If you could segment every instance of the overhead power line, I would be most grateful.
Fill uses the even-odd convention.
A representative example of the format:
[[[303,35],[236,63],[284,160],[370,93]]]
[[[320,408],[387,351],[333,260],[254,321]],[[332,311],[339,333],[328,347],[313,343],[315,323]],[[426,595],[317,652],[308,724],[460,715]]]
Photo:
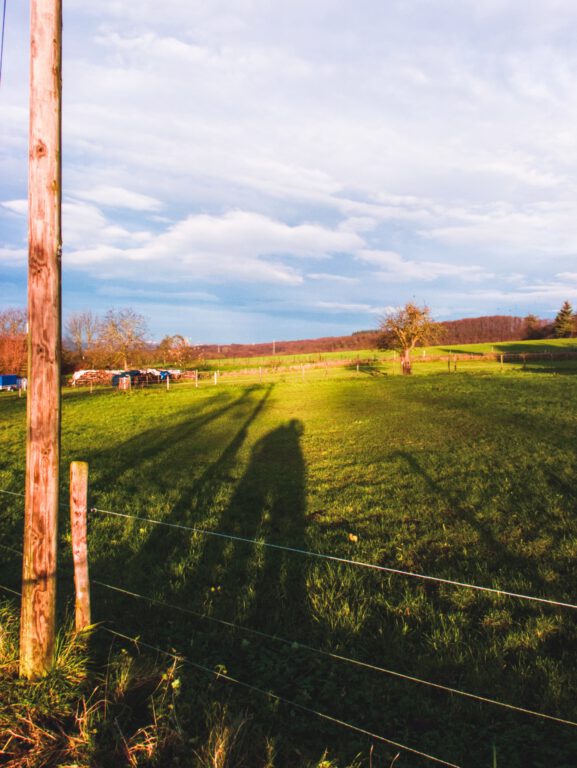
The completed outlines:
[[[0,86],[2,81],[3,59],[5,28],[6,12],[7,0],[3,0],[2,25],[1,31],[0,46]]]

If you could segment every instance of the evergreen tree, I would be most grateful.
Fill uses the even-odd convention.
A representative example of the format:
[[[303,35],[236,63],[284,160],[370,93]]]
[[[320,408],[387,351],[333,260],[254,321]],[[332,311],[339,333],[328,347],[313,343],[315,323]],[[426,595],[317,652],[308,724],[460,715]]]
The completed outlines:
[[[575,328],[575,316],[571,305],[569,301],[565,301],[556,316],[554,323],[554,334],[556,338],[565,338],[573,336]]]

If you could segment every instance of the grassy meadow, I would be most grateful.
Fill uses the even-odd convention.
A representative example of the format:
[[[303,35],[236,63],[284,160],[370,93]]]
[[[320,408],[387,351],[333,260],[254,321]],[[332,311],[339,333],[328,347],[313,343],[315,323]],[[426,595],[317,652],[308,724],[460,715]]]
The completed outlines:
[[[365,349],[367,350],[341,350],[329,352],[294,354],[281,354],[266,356],[239,358],[222,357],[207,360],[206,365],[210,368],[225,371],[233,371],[246,368],[299,365],[317,363],[324,361],[344,361],[357,360],[381,363],[392,362],[396,355],[390,350]],[[572,338],[527,341],[448,345],[444,344],[417,348],[414,353],[415,362],[419,362],[422,357],[444,356],[448,354],[479,355],[522,354],[567,353],[577,353],[577,342]]]
[[[385,367],[353,368],[196,388],[189,384],[122,394],[105,390],[63,392],[62,466],[75,459],[89,461],[91,504],[95,507],[435,576],[575,603],[577,543],[577,363],[567,361],[527,365],[466,364],[448,376],[446,364],[416,366],[414,377],[402,377]],[[467,699],[328,656],[334,654],[577,722],[577,612],[371,570],[94,511],[90,515],[90,567],[93,580],[155,599],[155,604],[93,584],[94,620],[152,645],[172,651],[204,667],[466,768],[573,768],[577,763],[577,729]],[[410,768],[429,764],[428,760],[376,741],[184,663],[180,671],[177,713],[187,746],[169,765],[212,766],[350,766]],[[22,493],[24,473],[25,399],[5,393],[0,398],[0,489]],[[23,499],[1,494],[1,545],[20,548]],[[70,610],[72,592],[66,508],[62,508],[60,609]],[[18,589],[20,565],[17,553],[2,549],[0,583]],[[224,733],[228,763],[208,759],[215,732]],[[101,631],[95,639],[97,653],[111,640]],[[67,500],[66,470],[61,495]]]

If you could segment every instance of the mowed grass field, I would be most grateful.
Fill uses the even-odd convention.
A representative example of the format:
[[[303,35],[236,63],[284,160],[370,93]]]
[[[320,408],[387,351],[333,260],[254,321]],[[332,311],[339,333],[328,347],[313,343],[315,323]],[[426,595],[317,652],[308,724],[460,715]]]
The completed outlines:
[[[382,370],[319,372],[300,378],[199,388],[188,385],[122,394],[104,390],[63,393],[63,502],[69,460],[89,461],[91,504],[96,508],[404,570],[573,603],[577,602],[576,570],[577,546],[577,366],[540,367],[436,372],[410,377],[393,376]],[[326,748],[332,765],[347,766],[360,754],[361,765],[388,768],[399,751],[394,768],[428,765],[427,760],[371,739],[213,675],[211,670],[456,764],[473,768],[573,768],[577,763],[577,729],[439,691],[326,655],[337,655],[577,722],[577,611],[374,571],[175,527],[170,528],[95,511],[90,516],[90,562],[92,579],[158,600],[155,604],[93,584],[94,620],[155,646],[173,651],[210,670],[182,666],[179,720],[191,739],[188,765],[208,765],[198,757],[216,720],[242,724],[230,766],[316,766]],[[0,397],[0,489],[23,492],[25,401],[12,394]],[[2,545],[17,549],[21,547],[23,500],[0,493]],[[67,510],[62,508],[60,593],[63,613],[71,600]],[[5,549],[1,553],[0,583],[18,589],[19,556]]]

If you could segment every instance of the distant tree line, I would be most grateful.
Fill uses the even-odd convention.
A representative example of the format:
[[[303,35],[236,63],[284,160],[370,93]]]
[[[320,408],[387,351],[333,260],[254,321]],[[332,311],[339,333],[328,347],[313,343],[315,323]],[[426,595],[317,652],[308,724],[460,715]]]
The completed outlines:
[[[68,368],[120,368],[125,369],[147,365],[176,366],[183,366],[198,359],[199,354],[197,349],[190,346],[183,335],[165,336],[158,345],[150,341],[147,321],[145,317],[130,308],[109,309],[103,316],[97,316],[91,310],[70,315],[65,325],[64,342],[65,360]]]
[[[194,365],[208,357],[260,357],[275,354],[307,354],[374,349],[382,345],[382,330],[361,330],[351,335],[289,341],[280,341],[256,344],[198,345],[192,346],[185,337],[179,334],[164,337],[158,344],[150,340],[146,318],[130,308],[109,309],[102,317],[89,310],[68,315],[63,334],[63,367],[66,372],[83,368],[117,368],[140,367],[145,365],[183,367]],[[446,321],[435,324],[435,341],[446,346],[465,344],[552,338],[565,338],[577,336],[577,317],[570,302],[566,300],[552,323],[531,314],[524,317],[497,315]],[[21,308],[8,308],[0,311],[0,373],[26,374],[27,358],[27,312]],[[426,343],[421,339],[414,343],[418,346]]]

